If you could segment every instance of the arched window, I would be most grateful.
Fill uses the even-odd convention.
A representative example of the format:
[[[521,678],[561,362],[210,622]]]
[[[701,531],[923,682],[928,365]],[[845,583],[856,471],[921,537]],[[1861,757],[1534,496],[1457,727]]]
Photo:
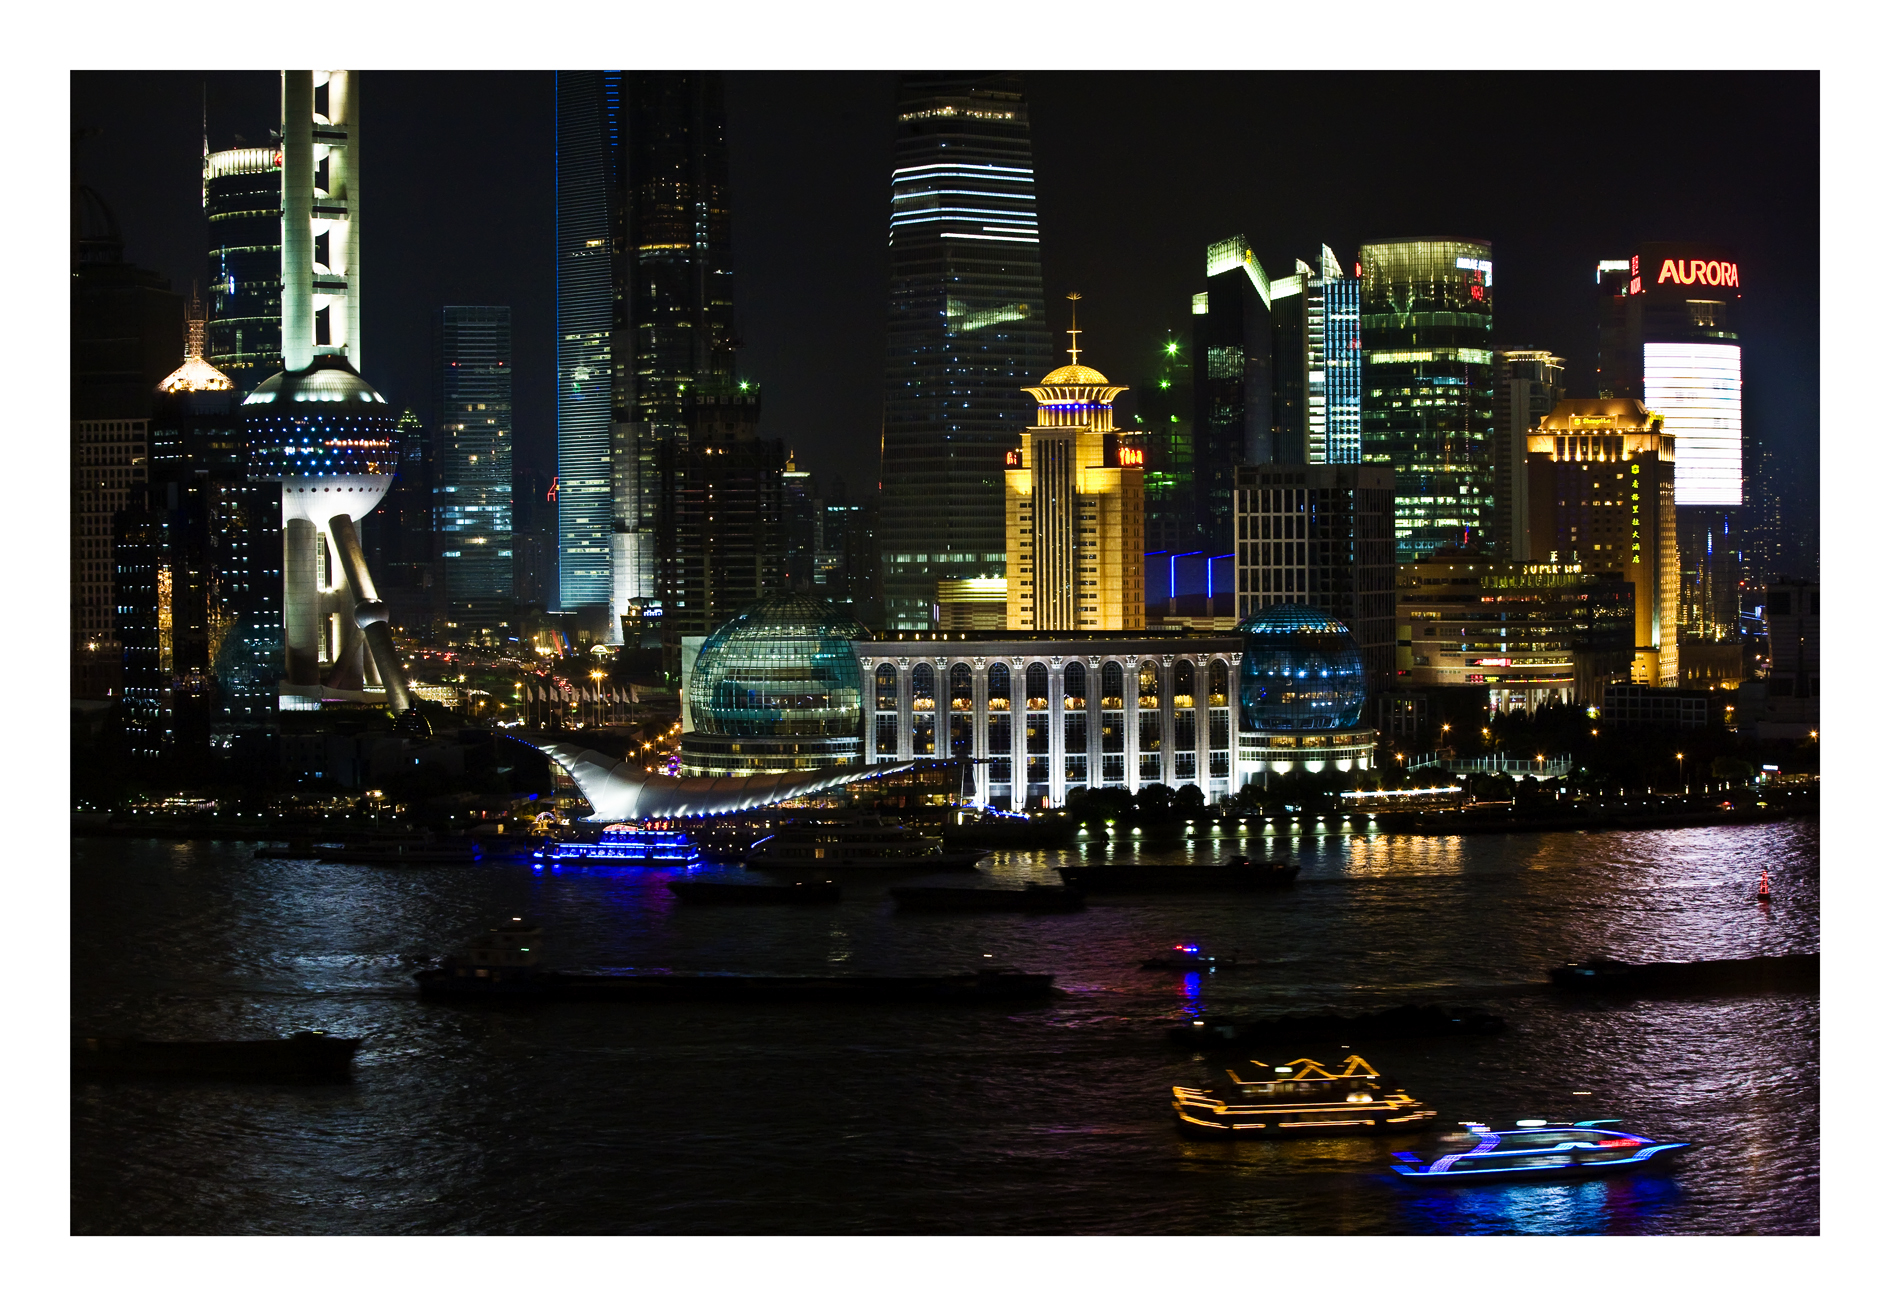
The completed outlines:
[[[1025,687],[1026,707],[1031,710],[1048,710],[1048,669],[1042,662],[1033,662],[1027,668],[1025,674]]]
[[[972,670],[968,664],[960,662],[952,665],[949,672],[949,682],[951,709],[958,712],[969,712],[973,710],[973,687]]]
[[[1174,705],[1176,709],[1188,709],[1194,707],[1194,667],[1191,662],[1183,660],[1176,663],[1173,670]]]
[[[1209,666],[1208,685],[1209,703],[1210,707],[1226,707],[1229,703],[1229,665],[1224,659],[1217,658],[1212,660]]]
[[[1087,704],[1086,685],[1086,668],[1081,662],[1070,662],[1064,669],[1065,710],[1078,711],[1085,709]]]
[[[913,668],[911,679],[912,704],[914,711],[932,711],[935,706],[935,688],[936,676],[933,666],[928,663],[920,663]]]
[[[891,663],[881,663],[875,671],[875,693],[876,709],[882,711],[897,711],[897,670]]]
[[[1139,666],[1137,676],[1139,707],[1155,709],[1160,707],[1160,698],[1157,665],[1151,661],[1144,661]]]
[[[988,684],[988,706],[990,711],[1008,712],[1011,706],[1010,699],[1010,669],[1006,663],[994,662],[989,668],[987,680]]]
[[[1100,696],[1102,707],[1106,710],[1119,710],[1123,709],[1124,675],[1121,663],[1109,662],[1102,667]]]

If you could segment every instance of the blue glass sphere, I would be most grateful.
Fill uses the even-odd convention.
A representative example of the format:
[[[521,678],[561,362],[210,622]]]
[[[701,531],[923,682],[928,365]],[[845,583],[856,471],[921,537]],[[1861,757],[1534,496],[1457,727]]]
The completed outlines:
[[[1285,732],[1341,729],[1357,726],[1366,698],[1366,677],[1361,650],[1344,624],[1321,611],[1295,604],[1274,604],[1254,614],[1237,629],[1245,638],[1239,681],[1241,729],[1251,732]]]
[[[802,594],[776,593],[754,602],[707,637],[697,657],[688,688],[694,733],[746,738],[792,735],[856,737],[861,732],[862,674],[850,641],[870,637],[865,628],[824,601]]]

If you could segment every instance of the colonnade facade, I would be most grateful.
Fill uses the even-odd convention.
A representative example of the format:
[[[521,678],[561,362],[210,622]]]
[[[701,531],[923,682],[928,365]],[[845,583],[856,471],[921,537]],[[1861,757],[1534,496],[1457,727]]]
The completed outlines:
[[[1072,789],[1196,785],[1210,804],[1240,787],[1234,777],[1241,636],[1109,634],[1097,637],[954,640],[948,632],[911,632],[904,638],[854,642],[865,692],[864,762],[971,758],[977,803],[1013,810],[1061,807]]]

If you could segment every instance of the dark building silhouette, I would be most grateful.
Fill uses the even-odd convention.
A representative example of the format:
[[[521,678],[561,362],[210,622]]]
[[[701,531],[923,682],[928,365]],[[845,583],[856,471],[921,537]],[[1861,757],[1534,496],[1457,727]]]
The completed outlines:
[[[650,603],[659,588],[657,540],[668,536],[659,469],[666,445],[683,438],[685,399],[699,390],[718,393],[735,388],[732,267],[723,95],[720,73],[633,73],[608,71],[557,75],[559,602],[566,610],[608,604],[614,631],[632,602]]]
[[[161,274],[124,262],[124,240],[116,218],[101,196],[74,177],[71,188],[70,410],[72,695],[76,698],[114,698],[120,685],[121,653],[117,633],[112,521],[145,479],[154,388],[181,363],[185,342],[183,301]]]
[[[1023,392],[1053,367],[1050,332],[1045,318],[1028,109],[1016,74],[908,73],[902,78],[896,111],[890,235],[891,275],[883,418],[880,550],[886,624],[897,629],[929,629],[939,580],[1003,576],[1005,571],[1003,458],[1034,418],[1034,402]]]
[[[785,588],[782,473],[785,463],[780,443],[759,438],[759,401],[755,395],[692,393],[682,407],[684,434],[659,445],[658,479],[665,502],[658,550],[657,583],[665,650],[672,663],[684,636],[705,636],[766,593]]]
[[[1156,349],[1134,391],[1134,426],[1143,429],[1144,459],[1145,546],[1149,551],[1184,552],[1195,547],[1201,531],[1195,501],[1195,416],[1193,386],[1192,350],[1180,334],[1170,329]]]

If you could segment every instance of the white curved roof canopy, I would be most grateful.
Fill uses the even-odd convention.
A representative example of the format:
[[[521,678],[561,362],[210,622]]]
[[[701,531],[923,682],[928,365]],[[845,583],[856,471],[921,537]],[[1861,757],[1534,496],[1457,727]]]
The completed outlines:
[[[878,765],[733,777],[675,777],[650,773],[632,760],[620,760],[598,751],[513,736],[539,750],[570,774],[593,809],[593,820],[620,821],[719,814],[762,806],[818,792],[841,784],[910,769],[912,761]]]

